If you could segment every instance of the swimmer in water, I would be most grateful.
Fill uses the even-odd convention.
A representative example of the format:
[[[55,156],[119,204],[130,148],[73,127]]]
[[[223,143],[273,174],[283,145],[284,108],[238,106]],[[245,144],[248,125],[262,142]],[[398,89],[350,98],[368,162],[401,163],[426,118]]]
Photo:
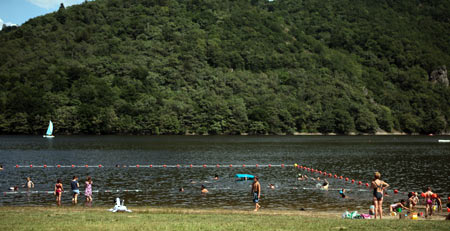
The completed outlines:
[[[339,193],[341,196],[341,197],[345,199],[348,198],[345,194],[346,191],[343,187],[339,192]]]
[[[271,189],[275,189],[275,186],[273,184],[269,184],[269,188]]]
[[[216,173],[215,175],[214,180],[218,180],[219,178],[219,177]]]
[[[324,178],[324,182],[321,187],[321,188],[325,190],[328,190],[329,184],[329,182],[325,179]]]
[[[182,186],[180,189],[179,187],[179,192],[184,192],[184,188]]]
[[[29,190],[33,188],[34,188],[34,183],[32,182],[30,177],[27,177],[26,181],[27,179],[27,181],[25,185],[23,185],[24,188],[28,188],[26,189]]]
[[[3,165],[0,165],[0,171],[4,170],[3,169]]]
[[[208,191],[204,185],[202,185],[201,188],[201,193],[204,194],[208,193]]]

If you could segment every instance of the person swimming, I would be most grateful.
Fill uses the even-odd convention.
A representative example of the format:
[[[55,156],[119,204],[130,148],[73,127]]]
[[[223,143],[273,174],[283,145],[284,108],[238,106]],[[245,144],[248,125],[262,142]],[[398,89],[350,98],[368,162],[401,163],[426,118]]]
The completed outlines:
[[[271,189],[275,189],[275,186],[273,184],[269,184],[269,188]]]
[[[325,190],[328,190],[329,184],[329,182],[325,179],[324,178],[324,182],[321,187],[321,188]]]
[[[201,185],[201,193],[204,194],[208,193],[208,191],[204,185]]]
[[[215,174],[214,180],[218,180],[219,178],[218,174]]]
[[[346,198],[348,197],[345,195],[346,190],[343,188],[339,191],[339,193],[341,196],[341,197],[345,199]]]

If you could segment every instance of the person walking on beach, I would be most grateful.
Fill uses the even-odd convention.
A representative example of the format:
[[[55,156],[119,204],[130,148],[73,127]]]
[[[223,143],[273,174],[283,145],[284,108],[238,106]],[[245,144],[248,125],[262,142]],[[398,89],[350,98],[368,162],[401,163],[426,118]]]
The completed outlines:
[[[379,172],[375,172],[374,176],[374,180],[371,183],[371,188],[373,188],[373,200],[375,208],[375,219],[376,219],[378,215],[381,220],[382,218],[382,207],[384,191],[390,185],[380,179],[381,178],[381,174]]]
[[[73,178],[71,182],[71,187],[73,194],[72,202],[75,204],[77,203],[77,198],[80,192],[79,189],[78,177],[77,176],[73,176]]]
[[[255,207],[254,211],[256,212],[261,206],[259,204],[261,190],[261,186],[258,180],[258,178],[259,177],[255,176],[252,185],[251,189],[252,188],[251,192],[253,196],[253,202],[255,203]]]
[[[23,187],[27,188],[27,190],[29,190],[33,188],[34,188],[34,183],[32,182],[30,177],[27,177],[26,181],[27,179],[27,181],[25,185]]]
[[[88,175],[87,180],[85,183],[85,193],[86,201],[88,202],[92,202],[92,180],[90,176],[89,177]]]
[[[56,201],[58,205],[61,205],[61,195],[64,190],[63,187],[61,179],[58,179],[54,189],[54,194],[56,197]]]

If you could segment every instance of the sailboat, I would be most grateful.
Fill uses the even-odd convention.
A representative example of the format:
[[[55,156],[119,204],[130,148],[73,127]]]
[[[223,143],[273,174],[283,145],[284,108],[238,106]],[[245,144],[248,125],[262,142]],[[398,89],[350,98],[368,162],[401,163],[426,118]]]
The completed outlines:
[[[42,136],[45,138],[54,138],[53,134],[52,136],[53,130],[53,124],[51,120],[50,119],[49,124],[47,131],[45,135]]]

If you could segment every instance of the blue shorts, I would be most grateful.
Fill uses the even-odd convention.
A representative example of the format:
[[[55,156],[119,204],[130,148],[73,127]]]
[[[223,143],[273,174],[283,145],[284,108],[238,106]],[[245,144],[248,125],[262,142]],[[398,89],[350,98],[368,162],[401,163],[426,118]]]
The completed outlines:
[[[258,203],[259,201],[258,194],[259,193],[255,192],[253,194],[253,201],[254,203]]]
[[[71,191],[73,191],[73,194],[80,194],[80,193],[79,189],[75,189]]]

